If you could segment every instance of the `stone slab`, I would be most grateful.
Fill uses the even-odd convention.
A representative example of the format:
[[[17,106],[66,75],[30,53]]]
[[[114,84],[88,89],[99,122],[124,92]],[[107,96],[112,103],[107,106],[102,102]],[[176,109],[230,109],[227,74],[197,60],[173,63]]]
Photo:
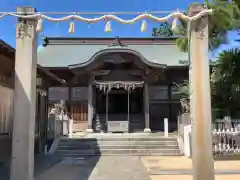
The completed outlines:
[[[128,132],[129,130],[129,122],[127,121],[108,121],[108,132]]]
[[[119,156],[116,157],[112,156],[103,156],[99,157],[89,157],[78,159],[64,159],[59,163],[40,174],[34,180],[76,180],[76,179],[81,180],[150,180],[149,176],[141,162],[141,160],[139,157]]]
[[[152,169],[152,168],[147,172],[151,175],[191,175],[193,174],[193,170],[180,170],[182,169],[176,170],[159,170],[156,168]],[[215,170],[215,174],[217,175],[220,174],[225,175],[229,174],[227,175],[232,175],[236,174],[240,176],[240,170]]]
[[[174,180],[172,179],[177,180],[193,180],[192,176],[188,175],[153,175],[155,176],[151,176],[151,180]],[[215,178],[215,180],[237,180],[239,179],[239,175],[216,175]]]
[[[192,168],[192,160],[184,156],[172,156],[174,157],[168,156],[155,156],[149,157],[151,156],[147,157],[142,157],[142,161],[147,170],[149,171],[154,168],[156,169],[154,170],[191,170]],[[216,161],[214,162],[215,168],[215,170],[239,170],[240,164],[240,160],[226,160],[222,161]]]

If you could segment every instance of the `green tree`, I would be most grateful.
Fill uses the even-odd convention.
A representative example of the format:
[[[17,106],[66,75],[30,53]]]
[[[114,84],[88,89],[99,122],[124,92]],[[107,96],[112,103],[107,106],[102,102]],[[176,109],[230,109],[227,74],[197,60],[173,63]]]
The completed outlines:
[[[174,35],[173,30],[172,32],[171,27],[169,23],[163,23],[159,25],[159,28],[154,28],[153,27],[152,36],[163,37],[173,37]]]
[[[209,50],[213,50],[217,48],[221,44],[227,42],[226,35],[229,30],[237,29],[236,28],[240,27],[236,21],[234,21],[234,17],[236,19],[240,13],[238,13],[239,9],[235,2],[231,2],[226,0],[216,0],[208,1],[210,0],[205,0],[205,3],[209,9],[213,9],[213,15],[209,16]],[[169,35],[173,34],[173,36],[177,36],[176,42],[177,46],[181,51],[186,52],[188,51],[188,27],[187,22],[184,21],[180,19],[179,20],[177,31],[172,32],[167,34]],[[155,27],[154,32],[164,32],[170,29],[171,23],[167,26],[160,26],[157,30]],[[153,36],[157,36],[162,35],[161,33],[153,33]]]
[[[235,114],[235,110],[240,108],[239,104],[240,86],[240,49],[235,48],[237,49],[233,49],[226,51],[224,51],[220,54],[216,64],[213,69],[211,80],[213,88],[212,92],[213,107],[217,109],[223,109],[226,111],[222,112],[226,115],[233,115]]]
[[[211,94],[213,114],[216,117],[220,117],[228,115],[235,116],[239,117],[240,105],[239,103],[240,99],[240,49],[235,49],[227,50],[222,52],[219,56],[216,62],[212,67],[211,78],[210,82],[211,86]],[[178,91],[181,96],[181,102],[188,102],[189,94],[189,81],[183,81],[185,82],[175,85],[178,87]],[[186,103],[183,105],[186,106]]]
[[[211,76],[211,86],[212,102],[213,110],[219,109],[223,109],[222,115],[233,114],[234,109],[239,108],[240,110],[240,106],[236,103],[240,101],[240,95],[239,91],[240,87],[240,49],[233,49],[231,50],[222,52],[219,57],[215,66],[213,66],[213,70]],[[213,14],[209,18],[209,50],[211,51],[219,47],[219,45],[225,43],[227,40],[226,35],[229,30],[238,30],[240,26],[240,0],[231,1],[225,0],[205,0],[205,3],[209,9],[214,9]],[[155,27],[154,32],[161,32],[159,33],[153,33],[153,36],[164,36],[170,37],[174,36],[177,37],[176,42],[177,47],[184,52],[188,51],[189,42],[188,23],[180,19],[176,31],[169,33],[161,33],[170,31],[171,23],[168,24],[168,26],[161,26],[156,29]],[[182,83],[177,85],[179,92],[182,96],[181,102],[184,102],[184,106],[186,106],[186,102],[188,102],[189,94],[189,81],[185,81]]]

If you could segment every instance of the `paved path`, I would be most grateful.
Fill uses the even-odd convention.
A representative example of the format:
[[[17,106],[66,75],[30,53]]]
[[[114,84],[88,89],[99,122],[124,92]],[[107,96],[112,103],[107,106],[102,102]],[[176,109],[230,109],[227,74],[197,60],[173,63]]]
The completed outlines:
[[[36,176],[35,180],[151,180],[143,165],[140,157],[120,156],[102,156],[100,157],[91,157],[84,159],[67,159],[63,160]]]
[[[192,160],[186,157],[182,156],[172,156],[174,157],[168,156],[144,156],[146,157],[142,157],[142,161],[147,170],[150,174],[156,174],[157,172],[164,171],[179,171],[188,172],[192,170]],[[224,171],[224,172],[229,171],[233,172],[240,174],[240,160],[225,160],[221,161],[215,161],[214,163],[215,171],[220,172],[220,173]]]
[[[146,157],[142,157],[142,161],[148,173],[149,173],[152,180],[173,180],[171,179],[178,180],[192,180],[192,164],[191,159],[189,159],[183,156],[177,157],[161,156],[160,157],[154,156],[148,157],[144,156]],[[240,176],[240,161],[238,160],[226,160],[222,161],[215,161],[215,179],[218,180],[238,180]]]
[[[36,173],[35,180],[173,180],[192,180],[192,177],[188,171],[191,171],[191,160],[185,157],[159,157],[155,156],[149,157],[142,157],[120,156],[112,156],[90,157],[83,159],[67,159],[61,160],[56,156],[48,156],[50,157],[40,158],[39,161],[36,158],[37,166],[35,167]],[[215,161],[215,170],[220,172],[227,171],[223,175],[216,174],[215,179],[218,180],[238,180],[240,176],[239,174],[233,173],[239,171],[240,164],[240,160],[226,160],[224,161]],[[0,176],[2,180],[8,180],[7,175],[4,179],[4,176]],[[235,171],[229,175],[228,171]],[[175,173],[179,171],[180,169],[182,173]]]
[[[188,175],[157,175],[155,176],[151,176],[151,179],[154,180],[193,180],[192,176]],[[239,180],[239,175],[215,175],[215,180]]]

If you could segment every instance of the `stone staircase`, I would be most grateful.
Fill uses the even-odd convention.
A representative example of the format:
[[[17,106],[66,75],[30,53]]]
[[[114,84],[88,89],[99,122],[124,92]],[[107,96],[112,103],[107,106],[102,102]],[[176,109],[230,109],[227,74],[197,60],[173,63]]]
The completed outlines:
[[[166,137],[146,135],[140,136],[124,136],[112,134],[105,135],[97,134],[99,135],[94,135],[81,138],[69,139],[65,138],[60,140],[59,144],[56,150],[56,153],[64,157],[79,157],[84,156],[115,155],[120,155],[143,156],[177,156],[181,155],[177,142],[176,137]]]

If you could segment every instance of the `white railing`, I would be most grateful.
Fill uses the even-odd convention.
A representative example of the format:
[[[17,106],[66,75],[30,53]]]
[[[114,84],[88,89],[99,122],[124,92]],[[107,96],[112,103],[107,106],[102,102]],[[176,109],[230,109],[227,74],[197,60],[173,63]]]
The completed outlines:
[[[233,128],[229,129],[214,129],[213,132],[213,153],[217,155],[220,154],[220,155],[231,154],[236,154],[240,153],[240,130],[237,128]]]
[[[219,124],[219,122],[214,122],[216,123],[212,126],[218,128],[214,128],[212,132],[213,136],[213,154],[216,155],[240,155],[240,125],[235,121],[229,121],[229,120],[222,124],[223,120],[221,120]],[[185,156],[190,157],[191,157],[191,124],[182,123],[181,117],[179,117],[179,123],[178,128],[179,126],[178,135],[178,141],[181,151]],[[233,126],[231,125],[234,124]]]

